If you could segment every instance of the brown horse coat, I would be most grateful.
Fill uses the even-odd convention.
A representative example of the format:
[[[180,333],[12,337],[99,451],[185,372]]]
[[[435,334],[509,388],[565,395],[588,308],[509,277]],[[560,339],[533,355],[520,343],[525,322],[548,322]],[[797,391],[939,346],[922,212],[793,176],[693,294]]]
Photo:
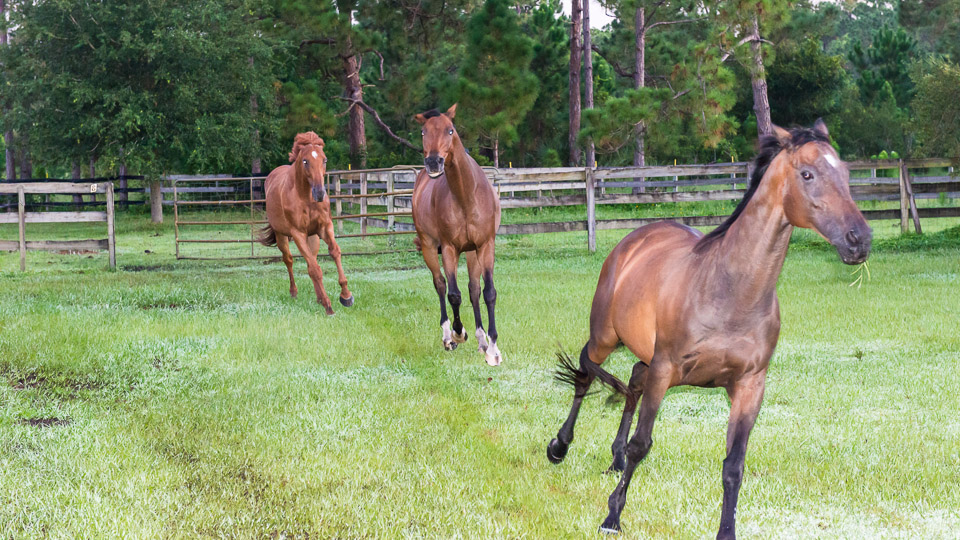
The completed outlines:
[[[445,113],[430,112],[417,115],[416,119],[423,127],[424,160],[425,168],[418,174],[412,198],[413,221],[417,232],[417,240],[425,261],[432,273],[435,288],[440,298],[442,341],[445,348],[451,350],[467,339],[459,314],[461,299],[456,277],[460,254],[466,253],[469,281],[469,292],[474,311],[478,348],[489,365],[499,365],[501,357],[497,344],[495,317],[496,290],[493,281],[496,233],[500,223],[500,207],[498,194],[476,161],[467,154],[452,122],[456,109],[456,104]],[[479,303],[481,284],[489,319],[489,334],[483,330]],[[452,329],[446,311],[445,296],[448,283],[449,289],[448,299],[454,314]],[[437,256],[439,250],[446,279]]]
[[[314,285],[317,301],[323,306],[328,314],[333,314],[332,306],[323,286],[321,270],[317,261],[320,238],[324,240],[337,267],[341,304],[350,307],[353,303],[353,297],[349,290],[342,266],[340,249],[335,239],[329,200],[325,191],[326,157],[323,151],[324,141],[313,132],[306,132],[296,136],[289,158],[293,165],[281,165],[270,172],[266,180],[266,209],[268,225],[261,230],[260,242],[265,245],[276,245],[288,270],[291,296],[296,297],[298,292],[293,273],[293,258],[289,248],[291,238],[307,262],[308,272]]]

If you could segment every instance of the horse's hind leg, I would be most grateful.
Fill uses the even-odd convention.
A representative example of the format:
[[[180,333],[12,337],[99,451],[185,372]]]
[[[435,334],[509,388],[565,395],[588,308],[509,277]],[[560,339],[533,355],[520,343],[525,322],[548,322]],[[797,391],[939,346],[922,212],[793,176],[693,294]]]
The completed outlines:
[[[652,445],[652,432],[655,419],[663,398],[672,384],[673,374],[673,365],[666,362],[657,363],[656,357],[651,362],[651,367],[645,377],[643,393],[636,431],[626,447],[626,463],[623,474],[617,486],[608,499],[609,514],[600,527],[600,532],[615,533],[621,530],[620,517],[625,504],[627,491],[635,468],[647,455]]]
[[[468,286],[470,299],[474,313],[476,330],[475,335],[478,342],[478,352],[485,352],[488,346],[487,335],[483,328],[480,302],[480,298],[482,279],[482,273],[476,251],[469,251],[465,253],[469,278],[469,282]]]
[[[297,297],[298,292],[293,273],[293,257],[290,251],[289,244],[289,237],[283,234],[276,234],[276,244],[282,255],[282,259],[287,268],[290,282],[290,293],[293,298]]]
[[[460,308],[462,300],[461,294],[457,284],[457,273],[459,261],[459,253],[455,247],[448,245],[441,245],[441,254],[443,261],[443,266],[446,276],[448,287],[448,293],[447,297],[450,303],[453,314],[452,333],[453,342],[462,343],[466,341],[466,334],[460,316]]]
[[[594,379],[592,372],[587,369],[586,362],[592,362],[588,354],[589,343],[582,348],[579,359],[579,368],[575,368],[568,358],[561,357],[560,369],[558,371],[558,378],[563,381],[573,383],[574,389],[574,399],[568,416],[558,432],[557,437],[550,441],[547,450],[548,459],[555,464],[562,462],[574,437],[574,429],[582,402]],[[594,363],[599,364],[603,362],[612,350],[611,348]]]
[[[443,345],[446,350],[454,350],[458,344],[453,340],[446,308],[446,283],[441,270],[439,259],[437,253],[437,248],[438,244],[430,238],[421,236],[420,239],[422,251],[421,252],[423,258],[433,277],[433,283],[440,300],[440,323],[442,331],[442,341]]]
[[[626,396],[623,414],[617,434],[611,448],[613,459],[608,472],[623,472],[626,463],[625,450],[633,416],[635,412],[637,403],[641,396],[647,367],[644,362],[638,362],[634,365],[629,384],[630,392]]]
[[[493,278],[495,251],[494,239],[491,239],[477,247],[477,255],[480,266],[484,286],[483,291],[483,297],[488,311],[488,344],[484,353],[487,364],[493,366],[500,365],[502,358],[497,343],[498,334],[496,329],[495,310],[497,294]]]

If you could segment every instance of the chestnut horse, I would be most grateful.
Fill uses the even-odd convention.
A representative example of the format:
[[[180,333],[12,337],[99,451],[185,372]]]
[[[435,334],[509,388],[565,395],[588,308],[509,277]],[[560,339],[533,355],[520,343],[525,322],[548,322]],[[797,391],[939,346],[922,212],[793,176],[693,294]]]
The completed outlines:
[[[348,288],[341,261],[341,251],[335,239],[329,200],[325,191],[326,157],[323,150],[324,141],[312,131],[296,135],[289,158],[293,165],[280,165],[270,173],[265,182],[267,225],[261,231],[259,242],[268,246],[277,245],[289,274],[291,297],[297,297],[297,288],[293,273],[293,258],[288,244],[291,237],[307,263],[308,273],[313,283],[318,303],[323,305],[328,315],[334,314],[331,303],[324,289],[322,271],[317,261],[320,238],[327,244],[330,255],[336,264],[341,291],[339,299],[341,304],[347,307],[353,305],[354,299]]]
[[[761,405],[767,369],[779,336],[780,318],[776,287],[794,227],[812,228],[834,245],[844,264],[865,262],[871,245],[871,231],[849,194],[849,171],[829,143],[826,125],[819,119],[812,129],[774,129],[775,135],[763,139],[747,193],[728,220],[706,236],[694,229],[672,222],[660,222],[642,227],[627,235],[611,252],[601,270],[590,316],[590,339],[580,353],[579,368],[561,354],[560,379],[573,384],[575,392],[570,415],[548,447],[548,458],[555,463],[562,461],[573,438],[573,430],[583,398],[595,376],[626,396],[625,408],[614,444],[612,469],[624,472],[608,502],[609,514],[600,527],[601,532],[618,532],[628,487],[635,469],[651,448],[653,424],[665,392],[672,386],[724,387],[731,403],[722,473],[723,497],[718,539],[735,538],[735,511],[743,472],[747,441]],[[610,353],[622,343],[638,358],[628,386],[600,367]],[[635,435],[626,442],[636,404],[642,397]]]
[[[499,197],[479,165],[467,154],[452,122],[456,109],[456,103],[442,114],[434,110],[414,116],[422,126],[424,168],[417,177],[412,198],[412,215],[417,234],[415,242],[433,276],[434,285],[440,300],[442,342],[445,349],[452,350],[468,339],[460,318],[461,295],[456,277],[460,254],[465,252],[469,279],[468,287],[475,318],[478,350],[484,353],[487,364],[497,367],[502,359],[498,347],[495,320],[496,291],[493,280],[495,235],[500,223]],[[482,282],[489,321],[489,332],[484,332],[479,302]],[[454,317],[452,327],[447,315],[445,293],[450,303]],[[437,253],[441,256],[446,279],[441,271]]]

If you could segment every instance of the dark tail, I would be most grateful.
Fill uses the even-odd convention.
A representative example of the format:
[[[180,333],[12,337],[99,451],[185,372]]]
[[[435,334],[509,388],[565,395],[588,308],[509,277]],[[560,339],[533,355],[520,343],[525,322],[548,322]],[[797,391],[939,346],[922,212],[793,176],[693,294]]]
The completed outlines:
[[[622,395],[627,396],[632,394],[628,386],[615,376],[590,360],[587,354],[587,349],[585,345],[580,354],[579,368],[575,366],[571,357],[563,349],[557,352],[558,366],[554,376],[557,381],[574,386],[576,390],[585,385],[591,375],[612,390]]]
[[[269,224],[260,229],[260,230],[256,240],[260,243],[265,246],[276,246],[276,233]]]

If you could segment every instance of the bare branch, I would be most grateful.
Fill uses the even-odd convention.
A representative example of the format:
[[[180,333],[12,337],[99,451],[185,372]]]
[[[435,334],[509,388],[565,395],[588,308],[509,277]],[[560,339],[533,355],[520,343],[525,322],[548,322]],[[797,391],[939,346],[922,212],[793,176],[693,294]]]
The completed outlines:
[[[733,55],[735,50],[744,44],[753,42],[766,43],[772,45],[771,41],[761,38],[756,33],[751,33],[740,40],[729,50],[724,52],[724,55],[720,59],[721,63],[725,62],[729,57]]]
[[[340,99],[351,103],[348,109],[348,111],[355,106],[357,106],[364,110],[372,116],[376,124],[382,128],[390,137],[409,148],[415,151],[421,151],[421,148],[414,145],[406,139],[395,134],[392,130],[380,117],[377,111],[361,100],[358,100],[345,97],[340,97]]]
[[[645,30],[649,30],[655,27],[660,26],[667,25],[680,24],[701,21],[706,19],[706,17],[700,17],[702,18],[689,19],[666,21],[661,21],[647,25]]]
[[[379,70],[379,80],[381,81],[385,80],[384,77],[384,60],[383,56],[380,52],[376,50],[371,51],[378,57],[380,61]]]
[[[591,47],[591,49],[603,58],[607,63],[611,65],[616,73],[620,76],[627,78],[632,78],[636,71],[628,71],[623,68],[619,63],[607,57],[600,49],[597,45],[593,44]]]

